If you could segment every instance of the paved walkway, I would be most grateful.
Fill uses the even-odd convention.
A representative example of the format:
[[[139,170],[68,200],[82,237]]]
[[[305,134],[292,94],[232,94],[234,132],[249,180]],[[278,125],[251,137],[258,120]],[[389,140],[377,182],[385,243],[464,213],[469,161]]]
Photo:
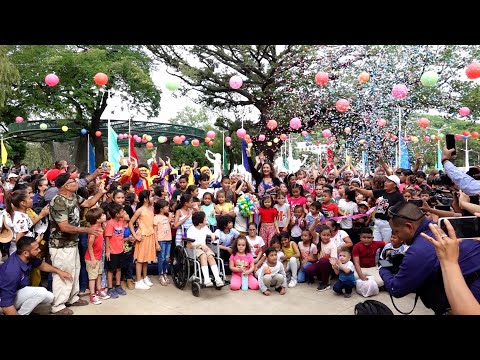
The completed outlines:
[[[181,315],[185,314],[194,315],[208,315],[212,314],[227,315],[324,315],[354,315],[354,305],[367,299],[354,292],[352,297],[347,299],[334,293],[332,289],[322,292],[316,291],[316,285],[299,284],[296,288],[288,289],[284,296],[274,291],[267,297],[258,291],[231,291],[227,285],[219,291],[214,288],[201,289],[200,297],[193,297],[190,284],[183,290],[179,290],[172,284],[168,286],[161,286],[158,282],[157,277],[151,276],[154,286],[149,290],[127,290],[128,295],[113,299],[104,300],[101,305],[91,305],[80,307],[72,307],[76,315]],[[414,303],[414,293],[400,299],[395,299],[396,306],[403,311],[410,311]],[[399,315],[392,305],[388,292],[383,291],[378,295],[371,298],[382,302],[391,308],[395,315]],[[434,314],[431,310],[425,308],[419,299],[413,314],[414,315]],[[47,314],[49,307],[38,308],[38,313]],[[88,296],[82,298],[87,300]]]

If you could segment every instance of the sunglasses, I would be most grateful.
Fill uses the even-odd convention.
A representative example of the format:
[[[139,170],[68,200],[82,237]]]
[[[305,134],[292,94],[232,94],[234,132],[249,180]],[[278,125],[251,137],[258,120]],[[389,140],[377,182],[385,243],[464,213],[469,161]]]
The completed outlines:
[[[391,210],[391,208],[389,208],[388,213],[390,219],[392,219],[394,217],[402,218],[408,220],[416,222],[417,221],[421,219],[425,216],[425,212],[421,211],[422,212],[421,216],[417,218],[413,218],[408,216],[399,214]]]

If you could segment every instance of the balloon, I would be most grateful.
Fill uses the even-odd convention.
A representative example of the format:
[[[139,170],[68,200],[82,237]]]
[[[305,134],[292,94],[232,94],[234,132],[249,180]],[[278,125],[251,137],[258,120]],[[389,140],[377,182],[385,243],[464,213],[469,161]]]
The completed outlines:
[[[180,88],[180,84],[176,81],[172,80],[170,80],[165,83],[165,86],[168,90],[173,92],[174,91],[178,90]]]
[[[124,139],[124,135],[122,134],[118,134],[117,139],[119,140],[123,140]]]
[[[229,84],[232,89],[238,89],[243,85],[243,81],[241,77],[239,76],[232,76],[229,81]]]
[[[147,141],[150,142],[152,141],[152,136],[151,135],[147,135],[146,138]]]
[[[455,140],[461,140],[462,139],[462,135],[458,134],[455,134],[454,136]]]
[[[463,140],[467,140],[469,137],[470,136],[463,136]]]
[[[215,144],[213,143],[215,142],[211,141],[207,144],[211,147]]]
[[[131,139],[132,137],[132,135],[130,134],[128,134],[128,138]]]
[[[243,137],[247,134],[246,133],[245,129],[241,128],[237,130],[236,133],[239,138],[245,138]]]
[[[143,140],[139,137],[138,137],[134,139],[136,140],[135,141],[138,143],[139,143]]]
[[[323,72],[318,72],[315,76],[315,83],[320,86],[322,86],[326,85],[329,80],[329,77],[327,73]]]
[[[59,83],[59,79],[57,75],[53,74],[47,74],[45,78],[45,82],[47,85],[52,87],[57,85]]]
[[[429,142],[430,141],[430,137],[428,136],[424,136],[424,141]]]
[[[212,142],[212,139],[207,136],[207,138],[206,136],[204,141],[206,141],[204,142],[208,144],[211,140]]]
[[[189,145],[191,143],[187,140],[186,140],[182,143],[185,145]]]
[[[269,130],[274,130],[277,126],[278,125],[276,121],[274,120],[269,120],[267,124],[267,128],[271,129]]]
[[[423,74],[422,75],[420,80],[423,86],[432,87],[436,85],[439,79],[439,78],[438,74],[434,71],[428,71]]]
[[[290,127],[295,130],[298,130],[302,125],[301,119],[297,117],[295,117],[290,120]]]
[[[425,128],[429,126],[430,122],[430,120],[426,118],[420,118],[417,122],[417,123],[420,127]]]
[[[438,137],[441,139],[445,138],[445,134],[441,133],[440,134],[439,132]]]
[[[460,111],[458,111],[461,116],[466,116],[470,115],[471,111],[468,107],[463,107],[458,110]]]
[[[472,138],[476,138],[479,137],[479,133],[475,131],[474,130],[471,134]]]
[[[127,133],[123,133],[123,137],[126,139],[128,136],[128,134]]]
[[[226,145],[228,147],[232,146],[231,145],[231,142],[227,142]]]
[[[464,130],[463,133],[464,136],[469,136],[470,134],[471,133],[467,130]]]
[[[232,138],[228,136],[225,138],[225,142],[231,142],[232,140]]]
[[[278,143],[279,141],[279,139],[278,138],[274,138],[273,141],[274,143]]]
[[[185,135],[180,135],[180,138],[182,142],[185,141],[186,138]]]
[[[247,143],[250,142],[251,142],[251,138],[249,134],[246,134],[244,137],[244,139]]]
[[[160,143],[164,143],[167,142],[168,138],[164,136],[159,136],[158,138],[158,142]]]
[[[86,135],[88,131],[85,129],[81,129],[81,131],[80,131],[82,135]]]
[[[267,146],[270,146],[268,147],[272,146],[272,142],[270,141],[268,141],[267,144]]]
[[[361,139],[360,141],[359,139],[359,144],[363,145],[364,143],[365,145],[366,140],[365,139]]]
[[[330,130],[331,129],[326,129],[322,131],[322,136],[325,138],[327,138],[331,136],[332,134]]]
[[[96,137],[97,136],[98,137],[102,136],[102,132],[98,130],[95,132]]]
[[[45,123],[41,123],[43,124],[39,124],[41,125],[39,126],[41,130],[46,130],[47,129],[47,125]]]
[[[392,96],[397,99],[402,99],[406,97],[408,90],[406,86],[402,84],[397,84],[393,86],[392,91]]]
[[[191,142],[194,147],[198,147],[200,145],[200,141],[197,139],[193,139],[192,142]]]
[[[346,134],[350,134],[351,132],[351,128],[347,127],[344,129],[344,131]]]
[[[96,84],[102,86],[107,84],[108,82],[108,77],[106,74],[99,72],[101,73],[97,73],[94,77],[94,80]]]
[[[62,128],[61,128],[63,132],[67,132],[69,128],[66,126],[62,126]]]
[[[361,72],[358,77],[358,81],[361,83],[366,83],[370,80],[370,76],[369,73],[365,72]]]
[[[417,143],[419,140],[417,136],[411,136],[411,141],[415,143]]]
[[[386,124],[386,120],[381,118],[382,119],[378,119],[377,121],[377,125],[381,127],[384,127]]]
[[[472,62],[474,63],[469,64],[466,69],[466,74],[469,79],[475,79],[480,77],[480,63],[476,62]]]
[[[261,134],[258,136],[258,140],[263,142],[265,139],[265,135]]]
[[[15,122],[18,123],[22,123],[24,120],[22,117],[18,116],[15,118]]]
[[[349,101],[345,99],[341,99],[336,102],[336,107],[337,111],[342,112],[344,112],[348,110],[350,106]]]
[[[386,139],[389,139],[391,135],[390,133],[386,133],[385,136]]]
[[[308,142],[309,141],[311,140],[311,137],[308,135],[304,137],[304,140]],[[275,138],[274,141],[275,143]]]
[[[153,149],[154,146],[153,143],[149,142],[146,143],[146,148],[149,149]]]
[[[175,144],[179,145],[180,144],[181,144],[183,140],[182,141],[181,137],[177,136],[174,136],[173,140]]]
[[[306,137],[304,136],[308,136],[309,133],[306,131],[302,131],[301,135],[302,133],[302,136]]]
[[[210,138],[213,139],[215,138],[216,134],[214,131],[210,130],[211,131],[208,131],[206,135]]]
[[[281,134],[280,137],[281,140],[283,141],[287,140],[288,136],[285,134]]]

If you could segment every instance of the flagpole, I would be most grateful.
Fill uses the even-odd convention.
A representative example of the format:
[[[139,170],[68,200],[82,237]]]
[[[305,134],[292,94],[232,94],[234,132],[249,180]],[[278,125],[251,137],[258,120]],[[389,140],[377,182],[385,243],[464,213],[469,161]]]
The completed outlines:
[[[398,159],[397,168],[400,168],[401,164],[400,165],[401,159],[401,140],[402,136],[401,129],[402,124],[401,117],[401,107],[399,106],[399,120],[398,139]]]
[[[111,110],[110,110],[107,121],[108,122],[107,129],[107,160],[110,161],[110,144],[109,140],[110,136],[111,116]],[[110,90],[107,90],[108,92],[107,107],[110,99],[111,94],[110,91]]]
[[[130,161],[131,154],[130,153],[130,147],[131,135],[130,131],[131,133],[131,118],[129,113],[128,126],[128,132],[129,136],[128,137],[128,157],[129,157],[128,161]]]
[[[87,172],[91,171],[90,170],[90,141],[89,137],[90,137],[89,133],[87,133]]]

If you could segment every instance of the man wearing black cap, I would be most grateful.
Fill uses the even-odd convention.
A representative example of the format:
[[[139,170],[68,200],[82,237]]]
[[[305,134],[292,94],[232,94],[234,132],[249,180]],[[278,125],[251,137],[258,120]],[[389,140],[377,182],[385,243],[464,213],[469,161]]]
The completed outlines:
[[[100,184],[97,194],[90,199],[86,200],[78,195],[75,194],[78,188],[78,179],[67,172],[58,176],[55,181],[59,193],[52,200],[50,204],[50,215],[51,233],[49,241],[49,250],[52,261],[52,265],[73,275],[73,282],[63,282],[59,276],[54,273],[52,289],[54,296],[54,300],[52,306],[52,313],[56,314],[69,315],[74,313],[65,305],[77,306],[88,305],[87,301],[78,298],[79,287],[80,257],[78,247],[78,235],[81,233],[88,233],[96,236],[99,229],[84,227],[80,227],[80,208],[89,208],[95,205],[106,192],[103,184]]]

